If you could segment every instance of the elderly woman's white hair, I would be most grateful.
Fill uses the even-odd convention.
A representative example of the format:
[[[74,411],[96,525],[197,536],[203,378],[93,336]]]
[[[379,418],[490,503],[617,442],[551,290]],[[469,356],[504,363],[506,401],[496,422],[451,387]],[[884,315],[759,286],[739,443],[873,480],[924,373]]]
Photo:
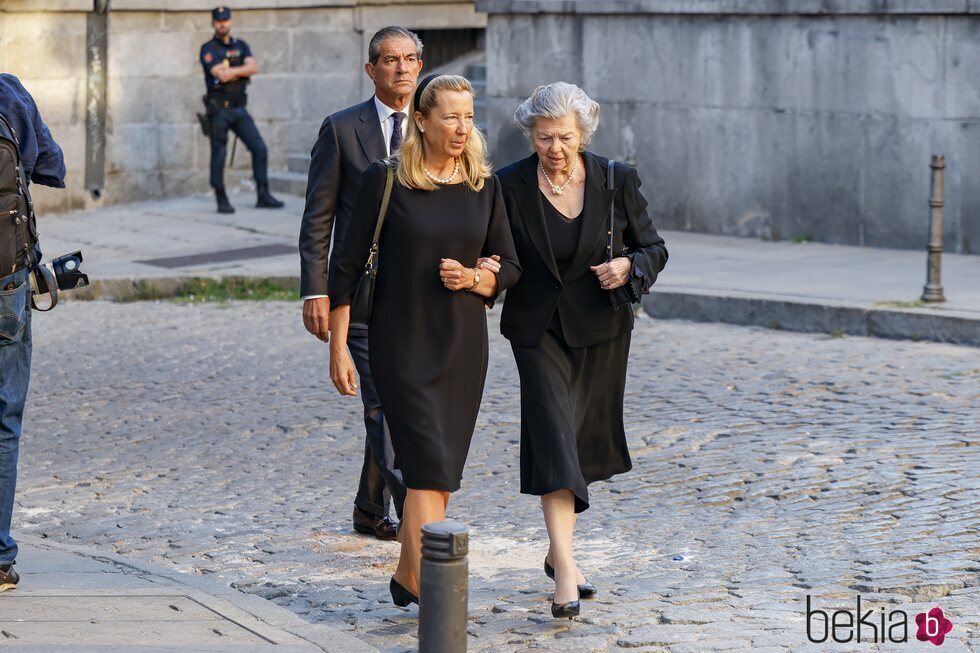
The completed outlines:
[[[515,113],[515,120],[527,138],[531,139],[531,132],[537,118],[560,119],[573,115],[582,133],[581,151],[589,144],[597,128],[600,109],[599,104],[593,100],[577,85],[564,82],[556,82],[551,84],[537,87],[529,97],[518,108]]]

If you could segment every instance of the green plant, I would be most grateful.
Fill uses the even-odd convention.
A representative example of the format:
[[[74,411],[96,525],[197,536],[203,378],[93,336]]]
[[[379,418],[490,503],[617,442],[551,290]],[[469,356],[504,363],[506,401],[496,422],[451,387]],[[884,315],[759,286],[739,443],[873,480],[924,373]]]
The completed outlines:
[[[264,301],[271,300],[293,301],[299,299],[298,281],[293,279],[265,278],[258,279],[239,277],[230,277],[221,279],[205,278],[194,278],[181,283],[174,294],[173,301],[180,303],[220,302],[234,300]]]
[[[131,293],[120,296],[115,301],[123,303],[142,301],[156,301],[168,298],[171,294],[166,289],[145,279],[140,279],[133,284],[133,288]]]
[[[891,308],[904,308],[908,309],[915,308],[921,308],[929,306],[927,303],[920,300],[910,301],[903,301],[896,300],[892,301],[885,301],[877,302],[875,306]]]

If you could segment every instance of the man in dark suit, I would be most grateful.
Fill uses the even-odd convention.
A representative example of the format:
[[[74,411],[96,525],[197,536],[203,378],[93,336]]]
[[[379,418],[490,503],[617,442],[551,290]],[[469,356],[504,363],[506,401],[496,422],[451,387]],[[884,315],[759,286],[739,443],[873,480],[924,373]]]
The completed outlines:
[[[375,84],[375,94],[368,100],[328,116],[324,121],[312,151],[305,208],[300,231],[301,285],[304,324],[309,332],[324,342],[328,342],[330,301],[327,294],[328,278],[333,257],[329,256],[332,236],[336,252],[345,238],[364,172],[371,162],[389,156],[397,150],[405,133],[409,106],[422,66],[422,44],[417,35],[403,27],[385,27],[371,38],[365,71]],[[394,454],[368,364],[368,325],[351,324],[347,344],[359,374],[366,430],[365,455],[352,519],[355,531],[382,539],[394,539],[397,525],[388,517],[391,502],[400,518],[405,495],[405,487],[400,473],[395,467]]]

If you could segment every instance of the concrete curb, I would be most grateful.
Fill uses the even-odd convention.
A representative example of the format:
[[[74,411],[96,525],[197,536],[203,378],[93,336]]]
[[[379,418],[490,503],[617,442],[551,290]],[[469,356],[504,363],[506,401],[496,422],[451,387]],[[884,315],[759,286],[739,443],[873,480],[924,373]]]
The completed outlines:
[[[680,319],[701,322],[713,322],[805,332],[812,332],[940,342],[980,347],[980,315],[932,308],[902,309],[869,306],[830,300],[815,300],[791,299],[745,293],[727,294],[689,289],[684,291],[655,289],[643,302],[643,308],[650,316],[663,319]]]
[[[783,330],[940,342],[980,347],[980,314],[929,308],[902,309],[870,306],[830,299],[787,298],[763,294],[741,293],[722,293],[693,289],[654,288],[652,294],[644,298],[643,307],[650,316],[662,319],[676,319],[762,327]],[[202,276],[172,276],[132,279],[101,279],[84,289],[67,293],[63,297],[73,300],[102,299],[120,301],[167,299],[178,295],[182,285]],[[298,288],[299,277],[224,276],[220,279],[259,282],[271,282],[285,290]]]
[[[253,620],[265,626],[285,631],[308,642],[324,651],[332,653],[377,653],[377,649],[346,633],[326,625],[308,623],[288,610],[260,597],[242,592],[208,579],[168,570],[138,561],[87,547],[60,543],[27,535],[19,534],[18,539],[27,545],[40,549],[53,549],[130,569],[160,581],[162,585],[178,586],[191,596],[198,594],[219,599],[241,613],[233,616],[239,621]]]

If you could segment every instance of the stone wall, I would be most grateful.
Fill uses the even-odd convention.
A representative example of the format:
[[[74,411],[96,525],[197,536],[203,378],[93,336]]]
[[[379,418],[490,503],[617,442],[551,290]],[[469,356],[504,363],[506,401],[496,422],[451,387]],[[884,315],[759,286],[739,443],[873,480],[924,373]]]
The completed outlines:
[[[67,193],[37,187],[35,200],[40,213],[193,193],[208,190],[209,143],[201,133],[194,114],[202,110],[203,80],[198,55],[200,45],[211,37],[209,4],[194,0],[111,0],[108,47],[106,182],[102,200],[92,199],[84,189],[86,16],[93,6],[92,0],[3,0],[0,4],[0,70],[17,75],[36,98],[42,114],[66,154],[69,172]],[[475,13],[471,0],[378,2],[374,0],[247,0],[234,3],[234,34],[249,42],[261,68],[251,85],[249,109],[270,149],[270,169],[284,168],[287,155],[310,150],[324,116],[369,96],[372,88],[362,69],[370,36],[380,27],[394,23],[414,28],[483,27],[486,18]],[[225,172],[228,186],[251,176],[249,152],[239,143],[234,171]]]
[[[602,105],[601,125],[592,150],[637,164],[658,225],[667,228],[776,239],[811,238],[828,242],[889,247],[921,248],[927,237],[930,154],[947,154],[945,244],[948,251],[980,253],[980,64],[980,3],[957,0],[752,0],[566,0],[562,1],[478,0],[477,9],[489,13],[487,39],[491,142],[498,164],[525,155],[527,146],[511,120],[515,106],[539,84],[562,80],[578,83]]]

